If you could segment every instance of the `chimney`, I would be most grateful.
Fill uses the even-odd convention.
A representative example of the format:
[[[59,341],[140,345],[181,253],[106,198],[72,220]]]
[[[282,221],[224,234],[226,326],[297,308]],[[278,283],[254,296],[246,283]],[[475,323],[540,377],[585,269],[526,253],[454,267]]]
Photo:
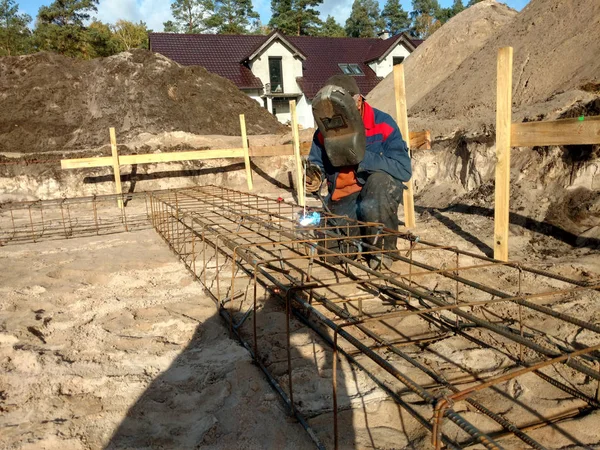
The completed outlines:
[[[379,35],[380,39],[385,40],[389,38],[390,38],[390,33],[387,31],[382,31],[384,32],[380,32]]]

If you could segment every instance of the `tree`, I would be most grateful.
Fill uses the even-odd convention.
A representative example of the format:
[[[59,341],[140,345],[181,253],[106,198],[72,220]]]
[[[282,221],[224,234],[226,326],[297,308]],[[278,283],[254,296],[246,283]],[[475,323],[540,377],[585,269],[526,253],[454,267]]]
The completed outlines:
[[[107,24],[95,20],[87,27],[86,34],[87,48],[84,52],[85,55],[91,58],[96,57],[105,57],[110,56],[118,52],[115,43],[111,29]]]
[[[447,15],[446,11],[441,9],[438,0],[412,0],[413,10],[410,14],[413,21],[413,24],[411,30],[411,34],[415,37],[426,39],[428,37],[437,29],[441,26],[438,16],[443,18]]]
[[[31,17],[26,14],[18,14],[18,5],[13,0],[0,0],[0,55],[14,55],[21,54],[27,51],[31,34],[27,26],[31,21]]]
[[[87,32],[84,22],[90,19],[91,13],[97,11],[98,0],[56,0],[48,6],[43,6],[39,9],[34,36],[34,43],[38,49],[54,51],[69,56],[77,56],[90,57]]]
[[[376,37],[385,27],[384,19],[380,16],[378,4],[376,0],[354,0],[352,7],[351,13],[345,24],[345,28],[346,34],[350,37]]]
[[[400,33],[409,29],[411,22],[407,12],[403,10],[399,0],[387,0],[381,15],[385,22],[387,29],[392,36]]]
[[[473,6],[473,5],[482,1],[484,0],[470,0],[468,4],[467,3],[467,7]]]
[[[173,21],[170,20],[163,23],[164,32],[171,33],[177,33],[179,32],[179,28],[178,27]]]
[[[452,9],[453,16],[460,13],[461,12],[465,9],[465,7],[462,1],[463,0],[454,0],[453,4]]]
[[[208,0],[175,0],[175,2],[171,4],[171,8],[175,24],[178,29],[186,33],[199,33],[206,30],[206,26],[205,21],[209,16],[208,12],[211,6]]]
[[[319,11],[316,9],[324,0],[271,0],[271,7],[272,15],[269,26],[286,34],[299,36],[304,35],[315,35],[319,34],[320,26],[323,24],[319,17]]]
[[[137,24],[126,20],[118,20],[114,26],[113,24],[110,28],[112,32],[112,39],[117,52],[126,51],[136,48],[148,48],[148,30],[145,23],[141,21]]]
[[[215,0],[211,6],[212,16],[206,22],[207,26],[215,28],[219,34],[243,34],[248,32],[250,27],[253,30],[258,27],[259,17],[258,13],[253,10],[252,0]]]
[[[344,28],[339,24],[338,24],[333,16],[329,15],[321,27],[319,34],[320,36],[331,37],[345,37],[346,35]]]

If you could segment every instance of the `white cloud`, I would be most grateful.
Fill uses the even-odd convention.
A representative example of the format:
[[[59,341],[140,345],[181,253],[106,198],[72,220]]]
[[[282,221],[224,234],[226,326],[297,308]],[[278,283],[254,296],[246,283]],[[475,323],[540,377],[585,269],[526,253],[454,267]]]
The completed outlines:
[[[142,21],[146,23],[148,28],[157,31],[163,31],[163,22],[173,19],[170,8],[170,2],[158,0],[100,0],[96,16],[100,21],[113,24],[120,19],[136,22]]]
[[[318,8],[321,14],[321,18],[325,20],[329,14],[334,17],[337,22],[343,26],[345,25],[346,19],[350,16],[353,0],[324,0],[323,4]]]

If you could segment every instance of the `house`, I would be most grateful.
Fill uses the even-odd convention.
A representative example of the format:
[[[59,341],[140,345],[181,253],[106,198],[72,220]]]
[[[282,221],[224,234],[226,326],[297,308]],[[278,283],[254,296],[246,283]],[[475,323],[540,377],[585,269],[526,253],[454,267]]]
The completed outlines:
[[[420,43],[403,34],[382,38],[336,38],[305,36],[289,36],[276,31],[266,36],[256,35],[229,35],[150,33],[149,38],[150,50],[161,54],[183,65],[199,65],[214,73],[229,79],[241,90],[253,98],[270,111],[283,123],[290,120],[289,100],[296,99],[298,122],[305,128],[314,126],[311,103],[315,95],[329,77],[341,73],[356,77],[356,81],[364,95],[368,94],[379,82],[393,70],[393,65],[402,62]]]

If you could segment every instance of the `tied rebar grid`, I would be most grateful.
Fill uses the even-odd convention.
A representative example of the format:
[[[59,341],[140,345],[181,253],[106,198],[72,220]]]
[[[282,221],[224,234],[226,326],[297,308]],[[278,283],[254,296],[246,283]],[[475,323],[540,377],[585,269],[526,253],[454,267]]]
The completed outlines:
[[[434,447],[458,448],[478,442],[489,448],[500,448],[497,439],[512,434],[532,448],[543,448],[526,431],[588,413],[599,407],[598,346],[588,347],[560,338],[544,328],[546,319],[552,330],[571,329],[573,334],[589,333],[592,343],[600,331],[597,325],[543,305],[586,298],[598,300],[598,287],[514,263],[503,263],[451,247],[423,241],[412,235],[376,226],[375,244],[389,234],[399,236],[399,251],[392,253],[354,240],[352,233],[366,224],[352,221],[347,227],[298,227],[297,217],[301,210],[297,205],[210,185],[201,188],[133,194],[0,204],[0,245],[106,234],[148,228],[148,217],[152,225],[171,246],[217,304],[232,333],[244,344],[277,392],[319,448],[325,448],[305,417],[302,395],[293,386],[292,332],[302,327],[313,330],[332,350],[332,400],[334,447],[338,447],[338,356],[339,352],[373,379],[389,396],[432,433]],[[512,362],[501,375],[485,375],[454,364],[431,366],[429,345],[454,335],[482,349],[491,348]],[[507,381],[530,373],[579,402],[576,407],[548,414],[509,398],[501,388]],[[278,299],[285,311],[285,377],[271,374],[266,333],[260,334],[258,316],[272,298]],[[539,418],[536,422],[514,423],[499,413],[489,392],[509,400]],[[462,401],[497,424],[497,429],[487,435],[464,418],[454,405]],[[364,258],[385,253],[395,261],[392,270],[371,270]],[[332,264],[330,243],[341,242],[342,253],[334,253],[341,264]],[[116,208],[117,199],[134,200],[131,206],[122,210]],[[423,327],[406,328],[406,321],[418,322]]]
[[[300,393],[294,387],[291,335],[301,327],[310,328],[332,347],[332,400],[334,447],[338,448],[338,364],[339,352],[367,373],[375,383],[431,433],[434,447],[461,448],[478,442],[491,449],[503,448],[496,441],[511,434],[533,448],[544,449],[526,431],[583,415],[599,407],[598,345],[587,347],[569,342],[539,327],[553,322],[555,330],[570,328],[575,333],[584,331],[598,337],[600,326],[543,305],[581,298],[598,298],[598,285],[588,284],[510,262],[505,263],[460,250],[419,240],[416,236],[378,226],[372,246],[356,240],[351,232],[368,224],[350,221],[344,228],[327,226],[325,221],[314,227],[300,227],[297,221],[301,208],[289,203],[216,186],[209,186],[149,194],[149,213],[152,224],[214,300],[231,333],[240,339],[292,413],[309,433],[318,448],[325,447],[310,425]],[[483,349],[492,349],[510,362],[501,376],[475,372],[452,362],[434,367],[428,360],[428,345],[453,335]],[[530,373],[577,401],[577,407],[549,415],[519,401],[500,389],[504,383]],[[269,371],[268,336],[259,333],[260,313],[275,297],[285,310],[285,377]],[[498,411],[490,391],[538,418],[537,422],[513,423]],[[497,424],[494,431],[486,434],[465,418],[455,404],[462,401]],[[395,260],[391,270],[369,268],[365,259],[385,254]],[[383,251],[376,245],[388,234],[399,237],[398,251]],[[342,252],[329,250],[333,242],[338,243]],[[566,367],[558,377],[557,365]]]
[[[148,228],[148,220],[149,214],[146,208],[147,202],[146,193],[133,193],[129,194],[96,195],[98,196],[17,202],[0,203],[0,246],[46,240],[65,239],[97,235],[104,235]],[[134,199],[136,204],[135,208],[116,208],[118,199],[126,204]]]

